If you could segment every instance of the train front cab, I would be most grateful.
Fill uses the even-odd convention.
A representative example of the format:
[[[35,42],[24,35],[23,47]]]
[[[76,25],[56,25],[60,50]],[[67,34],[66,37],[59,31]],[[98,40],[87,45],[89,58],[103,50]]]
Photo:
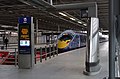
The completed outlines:
[[[66,51],[67,51],[70,43],[73,38],[72,35],[68,34],[63,34],[58,40],[58,48],[59,52]]]

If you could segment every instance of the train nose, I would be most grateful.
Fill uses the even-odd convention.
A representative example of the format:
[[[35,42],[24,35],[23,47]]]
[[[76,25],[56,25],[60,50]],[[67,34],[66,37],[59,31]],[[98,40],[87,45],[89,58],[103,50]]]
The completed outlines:
[[[63,41],[58,40],[58,48],[61,49],[62,49],[68,46],[69,42]]]

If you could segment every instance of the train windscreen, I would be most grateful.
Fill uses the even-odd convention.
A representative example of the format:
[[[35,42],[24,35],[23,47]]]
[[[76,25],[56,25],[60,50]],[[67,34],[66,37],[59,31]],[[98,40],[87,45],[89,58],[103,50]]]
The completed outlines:
[[[72,36],[68,34],[69,35],[63,35],[63,36],[58,39],[62,41],[68,40],[71,40],[72,38]]]

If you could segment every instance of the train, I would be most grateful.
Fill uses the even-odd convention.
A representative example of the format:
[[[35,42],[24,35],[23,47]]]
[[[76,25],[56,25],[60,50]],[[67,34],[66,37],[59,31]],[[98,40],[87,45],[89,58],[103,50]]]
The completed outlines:
[[[58,36],[58,42],[57,40],[58,47],[58,51],[61,52],[67,51],[72,49],[76,49],[77,48],[86,46],[86,34],[77,33],[71,30],[67,30],[63,32]]]

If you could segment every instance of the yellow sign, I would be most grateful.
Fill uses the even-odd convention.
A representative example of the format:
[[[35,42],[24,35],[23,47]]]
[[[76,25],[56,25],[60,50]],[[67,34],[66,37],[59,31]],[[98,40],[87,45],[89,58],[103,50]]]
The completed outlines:
[[[28,29],[24,28],[21,30],[22,35],[23,34],[27,34],[28,33]]]
[[[29,33],[28,30],[29,32],[28,28],[22,28],[21,31],[20,39],[29,39]]]
[[[29,36],[27,35],[21,35],[21,38],[28,39],[29,39]]]

